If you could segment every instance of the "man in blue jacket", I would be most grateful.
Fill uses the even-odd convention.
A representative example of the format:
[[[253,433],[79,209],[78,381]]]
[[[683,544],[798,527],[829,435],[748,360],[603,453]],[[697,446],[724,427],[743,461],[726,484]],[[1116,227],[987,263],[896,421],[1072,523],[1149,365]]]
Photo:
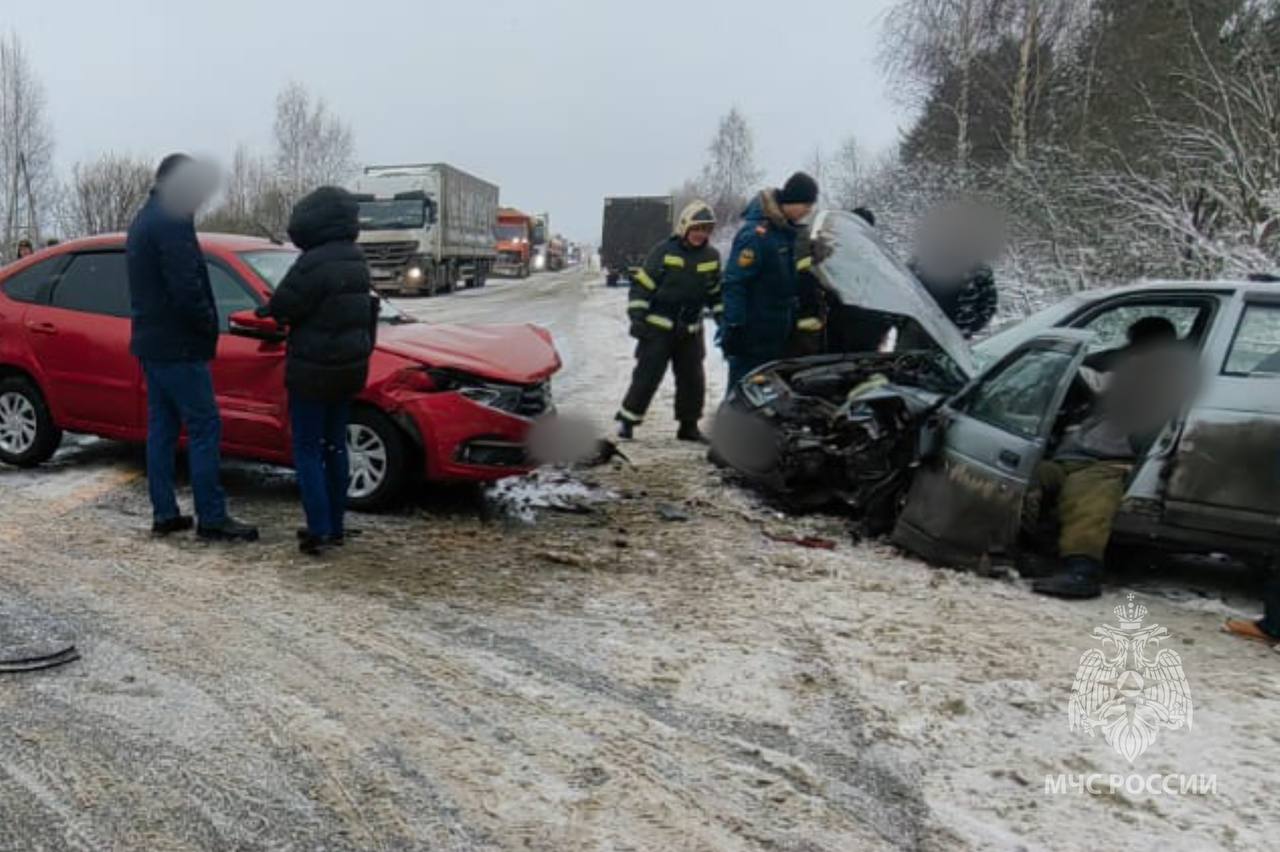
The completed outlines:
[[[194,214],[214,188],[205,171],[186,155],[175,154],[165,158],[157,170],[155,187],[129,228],[126,247],[132,314],[131,353],[140,360],[147,384],[148,416],[147,465],[149,491],[153,509],[153,533],[161,536],[190,529],[195,523],[191,517],[181,514],[174,493],[175,459],[181,428],[185,425],[188,437],[189,464],[200,539],[250,541],[258,539],[257,529],[228,517],[224,492],[220,485],[220,417],[215,398],[209,362],[215,357],[220,324],[207,268],[195,231]]]
[[[796,321],[798,285],[796,242],[799,224],[808,217],[818,198],[818,187],[813,177],[797,171],[781,189],[766,189],[750,203],[743,215],[744,221],[734,241],[723,277],[724,318],[721,345],[729,364],[729,380],[731,388],[756,367],[785,356]]]

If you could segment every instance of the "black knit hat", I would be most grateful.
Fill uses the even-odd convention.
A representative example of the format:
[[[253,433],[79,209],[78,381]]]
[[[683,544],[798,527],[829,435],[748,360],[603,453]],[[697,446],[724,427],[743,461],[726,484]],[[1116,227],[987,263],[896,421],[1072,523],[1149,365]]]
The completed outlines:
[[[803,172],[796,172],[787,181],[777,195],[777,201],[781,204],[815,204],[819,193],[817,182],[810,176]]]

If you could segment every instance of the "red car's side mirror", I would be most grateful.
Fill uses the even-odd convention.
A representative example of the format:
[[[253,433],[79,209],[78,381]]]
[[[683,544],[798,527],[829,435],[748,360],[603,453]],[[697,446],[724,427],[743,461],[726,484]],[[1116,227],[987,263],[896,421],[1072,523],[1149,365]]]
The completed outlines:
[[[232,313],[228,318],[228,332],[233,335],[270,342],[279,342],[284,340],[286,336],[285,332],[273,317],[258,317],[253,310],[243,310]]]

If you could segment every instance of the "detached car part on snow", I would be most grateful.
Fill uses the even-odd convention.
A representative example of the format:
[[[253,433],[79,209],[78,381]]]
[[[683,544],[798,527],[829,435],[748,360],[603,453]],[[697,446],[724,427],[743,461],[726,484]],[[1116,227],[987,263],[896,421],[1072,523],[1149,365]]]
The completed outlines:
[[[848,354],[784,360],[763,366],[732,390],[717,422],[715,441],[718,452],[738,472],[799,508],[844,501],[868,533],[892,530],[895,542],[933,561],[975,566],[990,558],[1013,557],[1026,542],[1023,510],[1041,462],[1050,457],[1062,433],[1089,408],[1080,370],[1088,357],[1122,348],[1129,324],[1145,316],[1164,316],[1198,354],[1202,390],[1190,409],[1166,428],[1135,466],[1114,526],[1113,541],[1187,551],[1227,552],[1260,562],[1280,561],[1280,491],[1275,484],[1275,459],[1280,457],[1280,293],[1274,285],[1260,282],[1156,282],[1074,296],[970,348],[913,276],[857,216],[822,213],[814,227],[818,279],[847,309],[834,310],[830,322],[857,321],[857,311],[874,310],[914,324],[933,348],[917,352]]]

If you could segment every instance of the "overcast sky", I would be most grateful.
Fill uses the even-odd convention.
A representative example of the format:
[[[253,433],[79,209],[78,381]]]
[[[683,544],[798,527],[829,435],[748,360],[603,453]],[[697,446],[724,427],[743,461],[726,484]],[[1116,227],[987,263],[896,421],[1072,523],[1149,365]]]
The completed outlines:
[[[156,158],[175,149],[215,154],[225,162],[238,141],[268,150],[274,97],[286,80],[296,79],[324,98],[354,128],[360,162],[447,161],[500,185],[503,204],[552,212],[553,226],[575,239],[597,241],[603,196],[663,193],[698,171],[719,117],[736,103],[755,129],[759,164],[774,185],[809,158],[816,144],[830,150],[852,132],[873,150],[892,144],[906,118],[889,100],[875,61],[879,17],[891,0],[646,0],[448,0],[372,0],[365,2],[274,0],[133,0],[53,2],[4,0],[6,22],[24,41],[46,90],[61,167],[108,149]]]

